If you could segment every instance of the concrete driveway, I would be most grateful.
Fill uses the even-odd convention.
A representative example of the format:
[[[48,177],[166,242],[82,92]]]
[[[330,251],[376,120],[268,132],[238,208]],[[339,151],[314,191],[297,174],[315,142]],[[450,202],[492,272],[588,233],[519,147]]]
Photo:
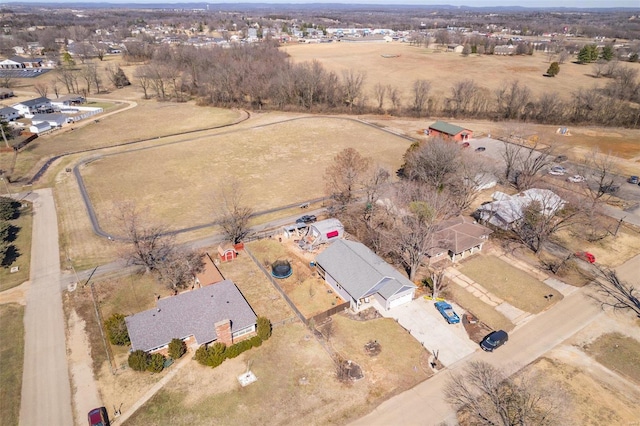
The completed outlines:
[[[388,311],[378,309],[383,316],[394,318],[417,340],[432,353],[437,350],[439,355],[439,360],[446,366],[450,365],[472,353],[479,348],[477,344],[470,340],[462,324],[448,324],[434,306],[434,302],[426,300],[422,296],[411,302]],[[453,305],[456,312],[461,316],[463,311],[460,307]]]

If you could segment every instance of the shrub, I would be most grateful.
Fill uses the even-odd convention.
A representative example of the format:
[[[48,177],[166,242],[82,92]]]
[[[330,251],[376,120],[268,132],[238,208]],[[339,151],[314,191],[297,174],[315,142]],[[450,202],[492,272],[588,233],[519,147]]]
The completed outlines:
[[[238,356],[239,356],[242,351],[241,350],[240,344],[235,344],[229,347],[228,347],[226,351],[225,350],[226,358],[232,359]]]
[[[128,363],[129,367],[136,371],[146,371],[149,366],[150,360],[150,356],[144,351],[140,350],[136,350],[129,355],[128,359]]]
[[[265,317],[257,317],[257,334],[261,340],[265,341],[269,339],[272,333],[272,327],[269,319]]]
[[[212,346],[208,347],[207,365],[209,365],[212,367],[216,367],[220,365],[225,360],[226,356],[226,352],[227,348],[226,345],[220,342],[215,342]]]
[[[157,373],[161,372],[164,368],[165,356],[159,353],[155,353],[151,355],[151,356],[147,366],[147,369],[152,372]]]
[[[130,340],[127,329],[125,321],[125,316],[119,313],[115,313],[104,322],[105,329],[109,340],[112,344],[121,346],[130,344]]]
[[[253,347],[257,347],[261,346],[262,342],[262,339],[258,336],[254,336],[248,340],[252,345]]]
[[[169,344],[168,349],[168,353],[170,357],[174,359],[178,359],[186,353],[186,343],[180,339],[174,337]]]
[[[203,365],[207,365],[207,361],[208,353],[207,347],[204,345],[199,347],[196,351],[195,356],[196,361]]]

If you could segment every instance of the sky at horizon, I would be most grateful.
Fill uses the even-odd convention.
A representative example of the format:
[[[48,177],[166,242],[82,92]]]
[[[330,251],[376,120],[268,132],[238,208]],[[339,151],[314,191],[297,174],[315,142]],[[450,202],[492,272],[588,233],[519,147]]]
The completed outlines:
[[[613,8],[619,7],[640,9],[640,0],[611,0],[607,2],[600,0],[565,0],[561,2],[557,0],[536,0],[522,4],[515,0],[434,0],[430,1],[420,0],[352,0],[348,1],[332,0],[231,0],[211,2],[202,2],[190,0],[52,0],[17,0],[15,1],[0,1],[0,4],[21,3],[105,3],[122,4],[141,3],[174,4],[186,3],[230,4],[254,3],[263,4],[345,4],[364,5],[368,4],[375,5],[418,5],[422,6],[437,5],[465,6],[478,7],[519,6],[530,8]]]

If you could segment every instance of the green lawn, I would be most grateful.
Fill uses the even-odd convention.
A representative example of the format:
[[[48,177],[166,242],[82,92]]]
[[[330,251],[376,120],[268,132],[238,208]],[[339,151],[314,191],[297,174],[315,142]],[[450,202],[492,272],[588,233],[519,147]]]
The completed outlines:
[[[539,313],[550,306],[549,300],[543,296],[553,295],[552,301],[557,302],[563,298],[562,294],[531,276],[525,272],[509,264],[495,256],[480,255],[466,261],[459,268],[460,272],[477,282],[490,292],[514,306],[526,312],[533,313]]]
[[[32,212],[30,203],[26,203],[27,207],[20,210],[20,216],[16,219],[9,222],[18,229],[15,240],[12,244],[16,250],[17,258],[11,264],[4,267],[0,267],[0,292],[18,286],[29,279],[30,270],[31,248],[32,220]],[[11,267],[18,267],[19,271],[14,273],[10,273]]]
[[[0,347],[0,423],[4,425],[18,425],[20,408],[23,366],[24,340],[24,326],[23,322],[24,306],[16,304],[0,305],[0,334],[3,338]]]

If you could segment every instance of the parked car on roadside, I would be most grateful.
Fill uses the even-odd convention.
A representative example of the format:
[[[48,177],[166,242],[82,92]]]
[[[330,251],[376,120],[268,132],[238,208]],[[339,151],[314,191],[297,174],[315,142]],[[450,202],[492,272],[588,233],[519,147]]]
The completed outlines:
[[[564,175],[567,171],[564,167],[560,166],[554,166],[549,170],[549,174],[554,175]]]
[[[317,221],[317,217],[314,215],[304,215],[296,220],[296,223],[303,223],[307,224],[316,222]]]
[[[574,256],[581,259],[593,264],[596,260],[594,255],[592,253],[584,251],[580,251],[575,253]]]
[[[569,180],[567,181],[574,183],[580,183],[585,181],[585,177],[581,175],[574,175],[566,179]]]
[[[497,330],[499,331],[494,331],[486,336],[480,343],[480,347],[485,351],[490,352],[505,344],[508,340],[508,333],[503,330]]]
[[[562,162],[567,161],[568,157],[565,155],[559,155],[555,157],[554,161],[557,162]]]
[[[89,426],[110,426],[110,422],[109,420],[107,411],[105,407],[98,407],[100,408],[95,408],[88,412],[88,418]]]
[[[616,193],[619,189],[620,187],[617,185],[604,185],[600,187],[600,191],[604,192],[602,193],[607,193],[611,194]]]
[[[480,152],[482,152],[486,150],[486,148],[482,146],[481,146],[477,148],[476,147],[475,151]]]
[[[640,184],[640,177],[638,176],[630,176],[627,181],[628,183],[635,184]]]

